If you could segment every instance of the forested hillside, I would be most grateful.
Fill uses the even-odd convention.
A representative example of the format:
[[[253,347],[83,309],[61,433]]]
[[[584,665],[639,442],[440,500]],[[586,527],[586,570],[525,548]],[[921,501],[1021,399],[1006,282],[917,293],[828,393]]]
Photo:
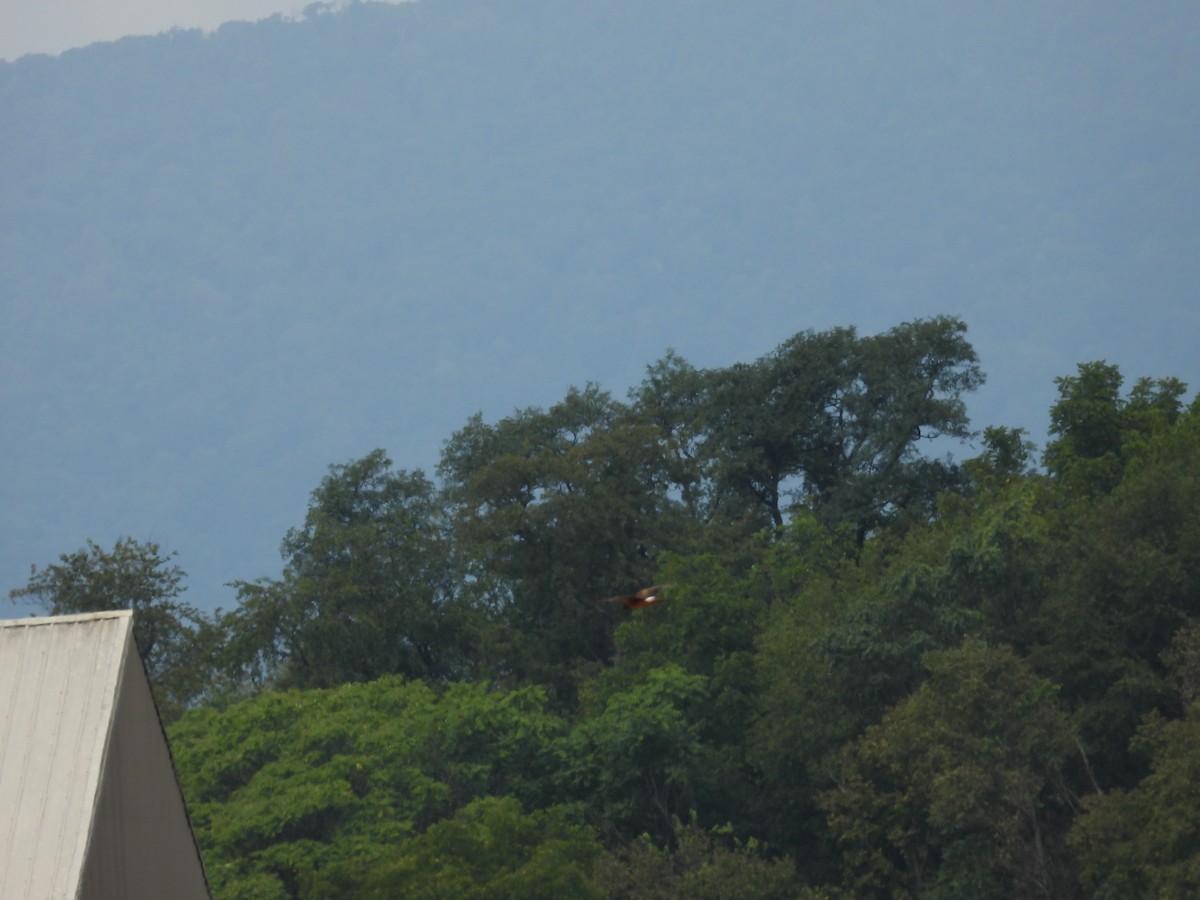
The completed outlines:
[[[549,406],[567,385],[598,382],[621,397],[668,348],[707,368],[753,358],[790,333],[851,323],[868,333],[943,311],[964,317],[991,378],[971,403],[975,422],[1025,428],[1040,442],[1056,376],[1083,359],[1123,359],[1137,371],[1170,371],[1195,382],[1200,229],[1200,8],[1097,0],[1060,9],[1020,1],[972,9],[948,0],[920,4],[613,0],[420,0],[414,3],[313,5],[304,20],[228,24],[212,34],[179,31],[0,64],[0,436],[7,478],[0,479],[0,591],[66,547],[129,535],[179,548],[190,600],[207,611],[235,600],[225,583],[270,572],[280,534],[297,519],[326,465],[384,445],[402,466],[434,468],[442,440],[477,410],[491,422],[526,404]]]
[[[129,596],[216,897],[1177,897],[1200,891],[1200,812],[1193,789],[1200,732],[1200,404],[1175,377],[1126,379],[1115,364],[1088,361],[1058,378],[1040,453],[1019,428],[985,427],[979,454],[960,463],[933,451],[969,433],[965,402],[983,376],[961,320],[937,316],[865,336],[850,327],[797,333],[755,361],[708,369],[667,354],[623,400],[592,384],[497,420],[474,417],[447,439],[436,479],[395,467],[382,449],[328,469],[302,522],[287,532],[280,576],[239,583],[236,608],[205,617],[181,601],[171,554],[136,541],[87,548],[35,573],[23,593],[60,612],[126,602]],[[661,601],[628,611],[634,590],[654,584]]]

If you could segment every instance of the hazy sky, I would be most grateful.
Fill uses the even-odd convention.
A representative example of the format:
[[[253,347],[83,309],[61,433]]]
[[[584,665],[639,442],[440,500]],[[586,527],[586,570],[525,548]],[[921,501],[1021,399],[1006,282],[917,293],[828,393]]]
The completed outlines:
[[[296,15],[312,0],[98,0],[0,0],[0,58],[11,61],[28,53],[57,53],[99,41],[109,41],[130,35],[151,35],[177,27],[211,30],[228,21],[242,20],[255,21],[278,13]]]

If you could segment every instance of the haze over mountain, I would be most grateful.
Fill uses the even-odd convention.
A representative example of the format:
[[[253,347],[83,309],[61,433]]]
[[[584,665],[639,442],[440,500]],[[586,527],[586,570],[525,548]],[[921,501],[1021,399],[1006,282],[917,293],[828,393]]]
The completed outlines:
[[[1128,377],[1175,375],[1198,387],[1200,204],[1200,8],[1190,4],[860,4],[422,0],[412,4],[309,8],[305,20],[226,25],[211,35],[182,30],[0,65],[0,436],[6,475],[0,488],[0,590],[23,584],[30,564],[127,534],[179,552],[197,606],[233,603],[225,581],[278,574],[278,544],[328,467],[385,446],[399,467],[432,469],[442,441],[479,409],[489,418],[554,399],[590,379],[621,396],[668,347],[700,367],[752,360],[798,330],[852,324],[867,333],[938,312],[963,316],[990,382],[970,403],[974,423],[1025,427],[1041,442],[1056,377],[1093,358],[1117,362]]]

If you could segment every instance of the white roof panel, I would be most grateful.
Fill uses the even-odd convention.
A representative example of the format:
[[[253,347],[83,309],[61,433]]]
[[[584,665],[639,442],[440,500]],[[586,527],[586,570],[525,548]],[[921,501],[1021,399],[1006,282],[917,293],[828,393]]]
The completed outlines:
[[[0,621],[0,862],[0,897],[74,897],[78,893],[124,661],[131,639],[131,612],[120,611],[85,615]]]

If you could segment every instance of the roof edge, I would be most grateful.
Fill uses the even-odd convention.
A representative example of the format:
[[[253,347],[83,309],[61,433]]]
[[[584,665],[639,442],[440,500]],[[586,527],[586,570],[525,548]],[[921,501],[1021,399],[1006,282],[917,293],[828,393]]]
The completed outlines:
[[[0,620],[0,627],[26,627],[44,625],[70,624],[114,618],[131,618],[133,614],[131,610],[112,610],[90,613],[50,616],[37,616],[18,619]]]

